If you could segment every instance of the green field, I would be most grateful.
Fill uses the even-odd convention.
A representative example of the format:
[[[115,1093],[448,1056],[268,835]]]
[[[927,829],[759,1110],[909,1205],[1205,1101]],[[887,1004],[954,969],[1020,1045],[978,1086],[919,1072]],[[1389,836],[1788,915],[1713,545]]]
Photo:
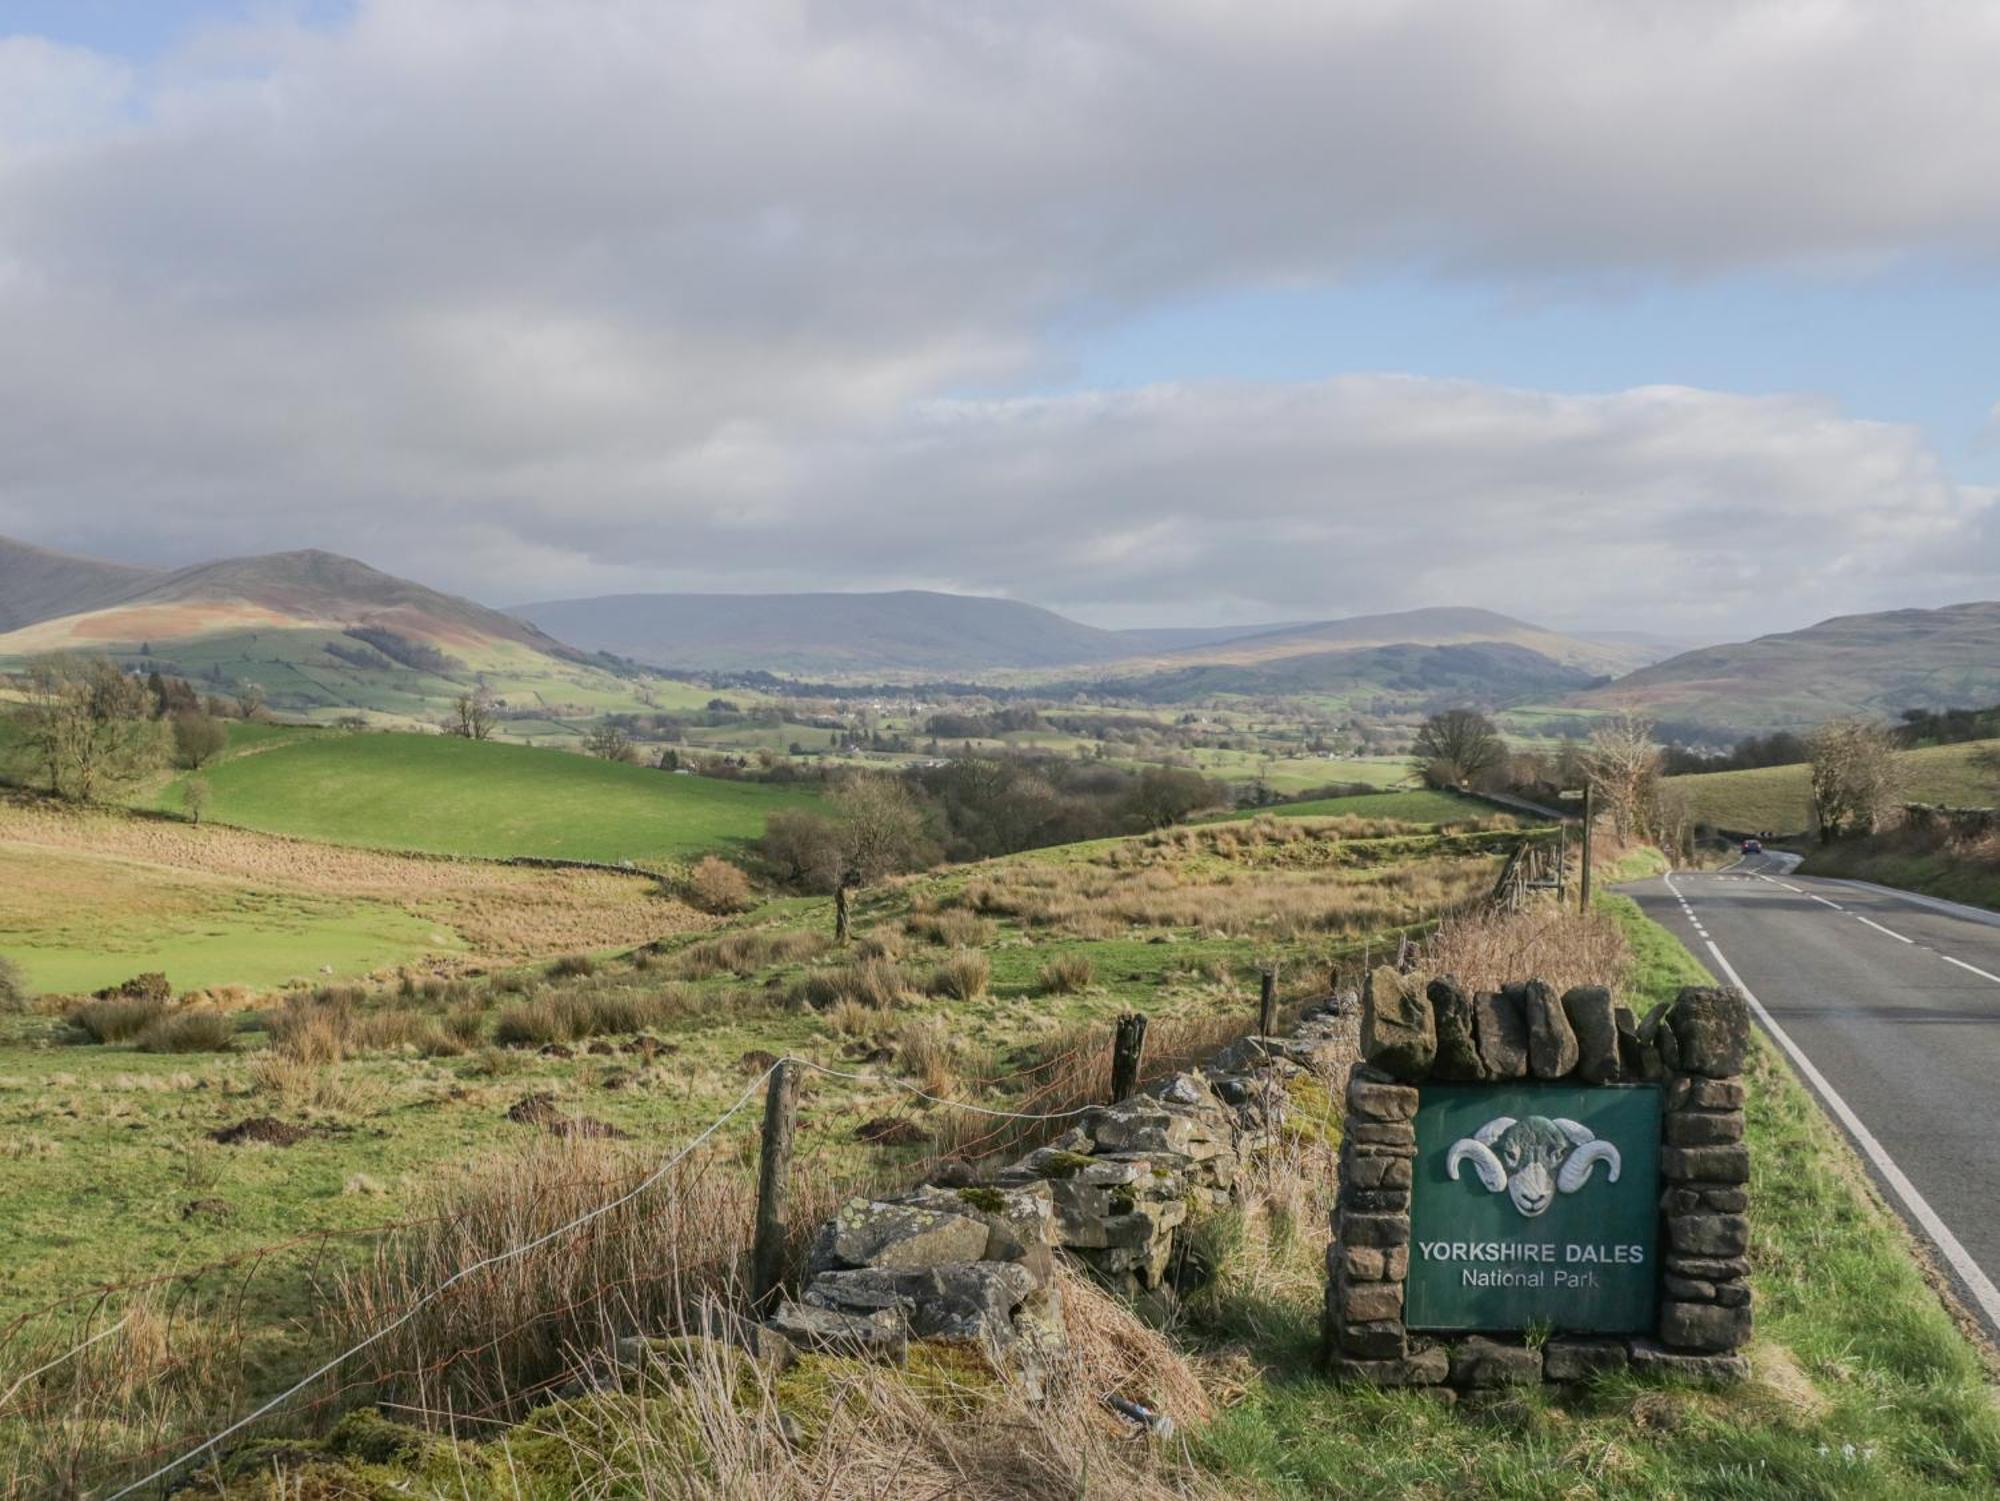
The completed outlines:
[[[1803,833],[1809,826],[1809,769],[1804,763],[1783,766],[1675,777],[1663,784],[1687,794],[1695,820],[1720,828],[1744,831],[1768,830],[1781,834]],[[1903,754],[1907,775],[1904,800],[1958,806],[1989,806],[2000,800],[2000,775],[1978,764],[1979,753],[2000,749],[2000,741],[1983,741],[1917,749]]]
[[[1404,791],[1373,793],[1273,805],[1267,808],[1238,810],[1226,816],[1231,819],[1246,819],[1262,816],[1387,818],[1422,823],[1442,823],[1491,816],[1501,811],[1494,806],[1450,792],[1418,789]]]
[[[495,858],[526,856],[650,864],[743,845],[761,834],[770,812],[811,804],[812,795],[792,789],[679,775],[554,750],[421,734],[326,732],[302,734],[249,754],[232,756],[204,773],[211,788],[210,819],[236,826],[345,844]],[[180,781],[159,792],[155,805],[176,812],[183,804]]]

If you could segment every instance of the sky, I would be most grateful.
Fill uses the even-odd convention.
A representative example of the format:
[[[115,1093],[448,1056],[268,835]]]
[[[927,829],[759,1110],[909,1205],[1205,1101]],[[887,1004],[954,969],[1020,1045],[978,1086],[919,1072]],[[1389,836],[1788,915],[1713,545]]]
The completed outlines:
[[[1725,640],[1853,612],[2000,596],[2000,9],[1945,0],[1342,0],[309,0],[0,0],[0,536],[160,565],[317,545],[495,604],[633,590],[947,589],[1028,599],[1103,625],[1218,624],[1475,604],[1558,626]]]

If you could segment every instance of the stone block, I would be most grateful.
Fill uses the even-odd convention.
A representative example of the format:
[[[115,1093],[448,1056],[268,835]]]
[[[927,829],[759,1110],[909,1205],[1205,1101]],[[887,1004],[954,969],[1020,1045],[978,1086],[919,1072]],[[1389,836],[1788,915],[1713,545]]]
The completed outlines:
[[[1345,1284],[1341,1290],[1341,1305],[1344,1321],[1350,1324],[1401,1320],[1403,1308],[1404,1285],[1400,1282],[1372,1281]]]
[[[1407,1214],[1410,1206],[1410,1191],[1406,1189],[1367,1189],[1343,1187],[1340,1199],[1342,1206],[1357,1212]]]
[[[1420,976],[1403,974],[1390,965],[1374,969],[1364,990],[1361,1027],[1361,1049],[1367,1063],[1397,1079],[1409,1082],[1419,1082],[1430,1074],[1436,1051],[1436,1036],[1431,1008],[1425,996],[1425,980]]]
[[[1743,1139],[1745,1121],[1741,1111],[1707,1111],[1685,1109],[1669,1112],[1664,1118],[1664,1141],[1667,1145],[1688,1147],[1733,1144]]]
[[[1638,1037],[1641,1047],[1652,1056],[1644,1060],[1647,1078],[1666,1078],[1680,1071],[1679,1045],[1668,1021],[1674,1002],[1662,1001],[1640,1023]]]
[[[1375,1247],[1344,1246],[1336,1243],[1329,1247],[1329,1276],[1342,1275],[1349,1281],[1381,1281],[1385,1274],[1385,1250]]]
[[[1667,1223],[1669,1242],[1674,1252],[1681,1255],[1708,1258],[1733,1258],[1743,1256],[1748,1248],[1749,1226],[1747,1218],[1740,1215],[1696,1214],[1669,1217]]]
[[[1748,1190],[1738,1187],[1698,1186],[1669,1187],[1662,1193],[1661,1210],[1669,1215],[1709,1212],[1728,1214],[1741,1214],[1747,1210],[1749,1201]]]
[[[1717,1079],[1692,1076],[1685,1076],[1688,1088],[1685,1104],[1686,1108],[1714,1110],[1741,1110],[1745,1105],[1747,1093],[1744,1083],[1738,1078]]]
[[[1335,1332],[1340,1353],[1369,1360],[1397,1360],[1407,1355],[1407,1332],[1401,1321],[1383,1320],[1363,1323],[1343,1323]]]
[[[1432,1010],[1437,1049],[1433,1067],[1433,1077],[1444,1081],[1473,1082],[1486,1078],[1486,1071],[1478,1050],[1472,999],[1452,976],[1443,976],[1430,981],[1426,988],[1426,997]]]
[[[908,1330],[900,1311],[882,1310],[858,1315],[786,1300],[768,1321],[778,1334],[796,1348],[813,1352],[860,1357],[897,1365],[903,1364],[907,1356]]]
[[[1720,1385],[1736,1384],[1748,1379],[1750,1372],[1749,1360],[1741,1355],[1699,1354],[1667,1349],[1651,1341],[1634,1340],[1631,1347],[1631,1367],[1635,1373],[1651,1375],[1668,1375]]]
[[[1668,1297],[1676,1300],[1696,1302],[1716,1302],[1716,1285],[1707,1281],[1685,1278],[1669,1273],[1663,1277],[1663,1288]]]
[[[1685,1147],[1664,1146],[1661,1156],[1662,1175],[1672,1181],[1730,1185],[1746,1183],[1749,1178],[1749,1159],[1747,1146],[1738,1144],[1723,1146]]]
[[[1357,1146],[1377,1146],[1410,1147],[1414,1152],[1415,1140],[1414,1126],[1406,1122],[1391,1123],[1367,1121],[1349,1122],[1345,1137]]]
[[[1329,1375],[1337,1381],[1383,1386],[1433,1386],[1447,1380],[1449,1369],[1446,1352],[1440,1346],[1420,1350],[1413,1349],[1400,1358],[1366,1359],[1336,1355],[1329,1363]]]
[[[1732,1307],[1719,1304],[1670,1300],[1662,1303],[1659,1328],[1660,1342],[1671,1348],[1701,1351],[1727,1351],[1737,1349],[1748,1341],[1753,1326],[1749,1306]]]
[[[1748,1259],[1743,1257],[1723,1258],[1692,1257],[1669,1253],[1665,1258],[1664,1265],[1667,1272],[1680,1276],[1718,1283],[1748,1277],[1750,1269]]]
[[[1603,987],[1574,987],[1562,995],[1561,1006],[1576,1041],[1578,1055],[1574,1070],[1578,1077],[1591,1084],[1607,1084],[1618,1078],[1621,1070],[1616,1019],[1611,992]]]
[[[1521,1078],[1527,1074],[1529,1065],[1527,1024],[1518,990],[1479,993],[1473,999],[1475,1040],[1485,1077],[1497,1080]]]
[[[1386,1157],[1356,1157],[1343,1164],[1341,1178],[1343,1188],[1367,1189],[1382,1188],[1410,1188],[1413,1176],[1413,1164],[1410,1159]]]
[[[853,1199],[842,1206],[820,1244],[817,1269],[826,1265],[906,1269],[977,1260],[983,1256],[990,1233],[986,1223],[967,1215],[907,1204]]]
[[[1487,1387],[1537,1383],[1543,1378],[1543,1350],[1538,1347],[1507,1344],[1474,1335],[1458,1342],[1450,1351],[1450,1382],[1458,1387]]]
[[[1410,1233],[1410,1221],[1406,1215],[1382,1214],[1342,1214],[1340,1236],[1343,1245],[1386,1249],[1408,1245]]]
[[[1713,1301],[1729,1307],[1747,1307],[1751,1300],[1751,1290],[1747,1282],[1738,1280],[1714,1284]]]
[[[1523,1015],[1527,1026],[1530,1069],[1535,1077],[1550,1080],[1566,1078],[1575,1068],[1579,1057],[1578,1043],[1559,998],[1550,986],[1540,980],[1530,980],[1519,987]]]
[[[1357,1071],[1350,1079],[1347,1091],[1347,1103],[1350,1119],[1383,1122],[1409,1122],[1416,1113],[1419,1098],[1417,1089],[1405,1085],[1379,1082],[1365,1078]]]
[[[1623,1370],[1629,1362],[1629,1347],[1625,1341],[1571,1337],[1558,1337],[1550,1340],[1544,1349],[1543,1378],[1552,1382],[1580,1381],[1605,1373]]]
[[[1747,1004],[1740,993],[1732,989],[1688,987],[1682,990],[1672,1006],[1668,1024],[1678,1046],[1680,1071],[1712,1078],[1732,1078],[1742,1073],[1750,1036],[1750,1020]]]

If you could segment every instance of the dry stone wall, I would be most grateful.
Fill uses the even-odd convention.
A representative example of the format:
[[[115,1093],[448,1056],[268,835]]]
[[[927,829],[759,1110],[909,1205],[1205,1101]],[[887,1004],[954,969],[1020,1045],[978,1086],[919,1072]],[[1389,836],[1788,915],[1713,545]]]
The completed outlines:
[[[1068,1257],[1126,1296],[1173,1296],[1183,1228],[1196,1216],[1230,1202],[1245,1164],[1273,1143],[1292,1106],[1295,1081],[1308,1074],[1338,1099],[1355,1056],[1355,1007],[1330,1000],[1310,1008],[1293,1036],[1247,1038],[1201,1069],[1177,1074],[1132,1098],[1089,1111],[1053,1142],[990,1174],[945,1173],[905,1195],[850,1201],[819,1231],[798,1296],[779,1305],[766,1326],[796,1346],[900,1360],[912,1338],[972,1343],[1036,1383],[1046,1356],[1063,1338],[1054,1259]]]

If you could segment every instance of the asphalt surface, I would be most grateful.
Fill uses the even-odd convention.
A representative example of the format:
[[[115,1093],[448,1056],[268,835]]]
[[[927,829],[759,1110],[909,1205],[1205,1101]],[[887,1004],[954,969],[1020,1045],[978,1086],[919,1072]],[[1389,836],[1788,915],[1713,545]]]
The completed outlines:
[[[1750,856],[1722,872],[1685,872],[1621,887],[1725,982],[1740,984],[1753,999],[1753,1009],[1855,1144],[1890,1201],[1934,1247],[1968,1305],[2000,1339],[2000,921],[1999,916],[1861,883],[1793,875],[1794,856]]]

